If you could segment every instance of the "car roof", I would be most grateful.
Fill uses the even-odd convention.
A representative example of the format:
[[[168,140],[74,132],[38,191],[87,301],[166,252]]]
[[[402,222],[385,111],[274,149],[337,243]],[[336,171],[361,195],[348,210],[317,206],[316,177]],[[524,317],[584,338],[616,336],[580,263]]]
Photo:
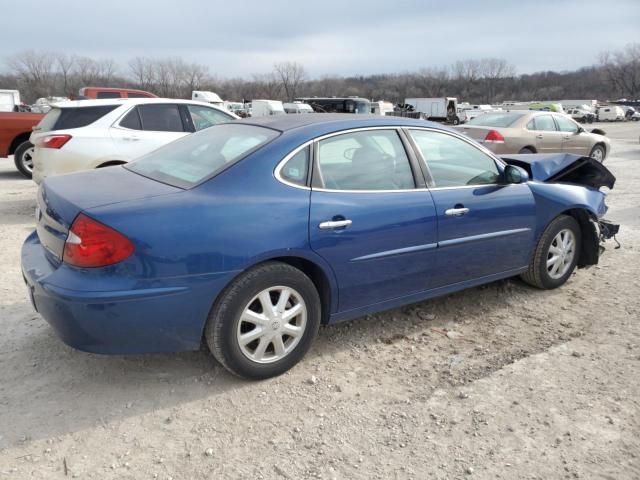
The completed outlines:
[[[419,119],[414,119],[403,117],[360,114],[334,113],[310,113],[302,115],[279,115],[247,118],[235,121],[234,123],[241,123],[265,127],[284,132],[301,129],[313,130],[315,134],[323,131],[327,133],[346,129],[382,126],[396,127],[401,126],[427,127],[445,130],[450,130],[444,125]]]
[[[197,104],[211,107],[226,111],[226,110],[209,103],[191,100],[154,97],[147,97],[145,98],[123,98],[99,99],[73,100],[53,103],[52,106],[58,108],[72,108],[96,106],[117,105],[128,105],[153,104],[169,103],[190,104]]]

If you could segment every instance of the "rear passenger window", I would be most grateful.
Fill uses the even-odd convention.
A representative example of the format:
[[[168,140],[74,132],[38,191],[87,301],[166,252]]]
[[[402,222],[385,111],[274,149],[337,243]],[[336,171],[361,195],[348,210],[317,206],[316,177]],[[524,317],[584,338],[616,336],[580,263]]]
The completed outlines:
[[[430,131],[412,130],[411,133],[428,167],[436,187],[456,187],[474,185],[496,184],[499,178],[499,173],[496,163],[491,157],[467,142],[451,135]]]
[[[121,96],[120,92],[115,92],[103,91],[101,92],[97,92],[96,97],[98,99],[104,99],[121,98]]]
[[[309,166],[309,147],[305,147],[288,160],[282,168],[280,172],[280,175],[282,179],[294,184],[302,186],[306,185]]]
[[[40,131],[45,131],[70,129],[83,127],[93,123],[112,111],[120,105],[104,105],[102,106],[79,107],[63,108],[53,108],[47,113],[38,126]]]
[[[145,131],[154,131],[181,132],[185,131],[183,125],[178,106],[175,104],[147,104],[138,107],[142,122],[142,126]]]
[[[314,185],[333,190],[402,190],[415,188],[415,184],[407,155],[396,130],[369,130],[339,135],[320,141],[318,149],[318,163],[317,176],[314,180]]]
[[[125,128],[137,130],[142,130],[140,118],[138,110],[135,106],[123,119],[120,123],[120,126]]]
[[[551,115],[542,115],[534,117],[534,123],[536,131],[556,131],[555,123]]]

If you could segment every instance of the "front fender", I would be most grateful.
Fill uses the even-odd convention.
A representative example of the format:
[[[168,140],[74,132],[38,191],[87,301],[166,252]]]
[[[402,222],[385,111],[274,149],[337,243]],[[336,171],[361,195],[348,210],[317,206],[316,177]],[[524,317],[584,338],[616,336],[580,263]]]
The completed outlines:
[[[605,203],[606,194],[598,190],[578,185],[555,183],[551,183],[529,182],[529,186],[533,194],[536,201],[537,222],[536,229],[536,238],[538,238],[549,223],[556,217],[564,212],[577,209],[586,211],[594,220],[602,217],[606,213],[608,208]]]

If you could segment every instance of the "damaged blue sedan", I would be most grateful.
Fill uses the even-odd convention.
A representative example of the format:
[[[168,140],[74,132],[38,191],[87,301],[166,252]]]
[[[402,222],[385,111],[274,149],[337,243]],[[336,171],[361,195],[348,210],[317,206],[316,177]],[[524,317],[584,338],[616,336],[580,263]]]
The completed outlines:
[[[35,231],[26,239],[22,252],[22,269],[32,304],[67,344],[82,350],[107,354],[196,350],[204,342],[218,361],[237,376],[255,379],[277,376],[294,366],[307,352],[321,324],[329,324],[412,303],[515,275],[541,290],[560,287],[577,269],[598,263],[604,240],[617,234],[618,226],[602,219],[607,209],[601,187],[613,188],[615,178],[600,162],[573,155],[527,155],[499,158],[478,143],[441,125],[406,118],[312,114],[250,119],[215,126],[176,141],[127,165],[45,179],[38,192]]]

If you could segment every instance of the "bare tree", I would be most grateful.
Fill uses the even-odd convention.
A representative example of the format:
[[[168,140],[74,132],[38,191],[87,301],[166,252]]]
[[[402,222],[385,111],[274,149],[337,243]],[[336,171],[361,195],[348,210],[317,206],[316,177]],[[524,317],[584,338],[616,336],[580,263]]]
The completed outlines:
[[[633,43],[627,45],[624,49],[612,52],[603,52],[600,56],[600,63],[613,87],[620,96],[627,96],[634,100],[640,97],[640,43]]]
[[[303,66],[296,62],[281,62],[274,65],[274,73],[280,80],[284,89],[288,101],[292,101],[296,97],[296,93],[300,85],[306,78],[306,72]]]
[[[75,56],[65,53],[59,53],[55,55],[58,74],[61,78],[62,82],[62,91],[66,97],[72,95],[70,82],[71,84],[72,71],[75,65]]]
[[[16,74],[22,89],[26,91],[28,97],[34,98],[52,95],[55,81],[55,58],[52,52],[28,50],[8,58],[7,64]]]

